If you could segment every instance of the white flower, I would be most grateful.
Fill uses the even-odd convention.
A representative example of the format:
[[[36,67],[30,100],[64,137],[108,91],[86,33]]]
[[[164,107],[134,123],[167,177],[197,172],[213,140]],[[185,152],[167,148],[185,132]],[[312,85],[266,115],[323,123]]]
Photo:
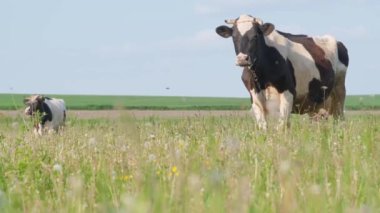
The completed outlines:
[[[55,165],[54,163],[53,170],[54,171],[60,173],[62,173],[62,166],[61,165],[56,163]]]
[[[113,170],[111,174],[112,178],[112,180],[115,180],[117,175],[117,173]]]
[[[156,160],[156,156],[153,154],[149,154],[148,159],[148,161],[152,162]]]

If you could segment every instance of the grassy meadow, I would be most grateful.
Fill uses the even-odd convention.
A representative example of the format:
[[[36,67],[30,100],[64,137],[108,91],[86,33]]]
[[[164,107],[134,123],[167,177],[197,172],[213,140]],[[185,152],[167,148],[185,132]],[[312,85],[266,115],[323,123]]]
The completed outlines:
[[[250,109],[250,102],[248,94],[246,98],[208,97],[188,97],[162,96],[110,96],[88,95],[46,95],[50,97],[64,98],[68,109],[77,110],[93,110],[116,109],[138,109],[143,110],[147,109],[166,110],[246,110]],[[380,110],[380,95],[357,95],[355,96],[347,96],[346,102],[345,106],[347,110]],[[24,108],[23,99],[30,95],[18,94],[0,94],[0,110],[14,110]]]
[[[251,117],[224,116],[200,116],[180,118],[164,118],[155,116],[137,119],[126,114],[114,120],[102,119],[81,119],[69,116],[65,129],[61,133],[36,137],[30,131],[31,124],[29,120],[0,116],[0,212],[380,212],[380,115],[349,115],[345,121],[335,122],[331,120],[317,123],[313,122],[302,116],[292,116],[291,128],[284,131],[269,130],[265,132],[257,130]]]
[[[249,97],[245,98],[229,98],[207,97],[186,97],[164,96],[110,96],[88,95],[46,95],[49,97],[61,98],[65,100],[68,109],[83,110],[93,110],[116,109],[138,109],[143,110],[147,109],[168,110],[178,109],[185,110],[189,109],[202,110],[233,110],[248,109],[250,105]],[[0,94],[0,109],[7,110],[11,110],[23,108],[23,99],[29,95],[15,94]]]

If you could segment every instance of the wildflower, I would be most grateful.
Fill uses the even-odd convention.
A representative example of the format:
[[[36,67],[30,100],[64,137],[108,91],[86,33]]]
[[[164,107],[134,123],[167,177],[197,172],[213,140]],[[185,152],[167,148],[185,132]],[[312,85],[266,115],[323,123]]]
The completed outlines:
[[[169,172],[169,177],[174,176],[179,176],[179,172],[176,166],[172,166],[171,169],[170,174]]]
[[[114,171],[113,170],[111,174],[112,180],[115,180],[116,178],[116,172]]]
[[[61,165],[56,163],[55,165],[54,163],[53,170],[54,171],[60,173],[62,173],[62,166]]]
[[[156,160],[156,156],[153,154],[149,154],[148,159],[149,162],[155,162]]]
[[[175,166],[173,166],[171,170],[172,170],[173,173],[176,173],[177,171],[177,167]]]
[[[133,175],[126,175],[122,177],[122,180],[126,182],[132,179],[133,179]]]

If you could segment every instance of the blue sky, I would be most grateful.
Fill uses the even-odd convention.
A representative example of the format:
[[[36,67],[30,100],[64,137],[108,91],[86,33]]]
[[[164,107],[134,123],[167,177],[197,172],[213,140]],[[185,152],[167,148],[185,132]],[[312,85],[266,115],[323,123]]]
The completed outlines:
[[[137,1],[107,0],[0,0],[0,93],[82,94],[134,95],[249,97],[241,81],[241,68],[235,66],[235,58],[232,41],[215,35],[215,27],[224,24],[224,19],[237,17],[241,14],[250,14],[272,23],[281,31],[314,35],[332,34],[346,45],[349,51],[350,61],[346,83],[348,94],[380,94],[380,71],[378,67],[380,20],[380,1],[376,0],[265,0],[250,1],[246,0],[233,0],[153,1],[141,0]]]

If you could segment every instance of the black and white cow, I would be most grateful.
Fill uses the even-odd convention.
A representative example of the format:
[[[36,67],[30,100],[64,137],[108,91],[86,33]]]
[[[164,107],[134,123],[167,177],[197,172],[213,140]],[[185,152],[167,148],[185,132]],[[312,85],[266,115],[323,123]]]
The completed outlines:
[[[37,134],[42,135],[44,131],[49,131],[53,130],[57,132],[60,127],[63,126],[66,118],[66,109],[64,100],[60,99],[50,98],[39,95],[34,95],[24,99],[24,102],[27,106],[25,110],[25,114],[31,116],[36,116],[36,122],[34,128],[34,132]]]
[[[216,27],[216,33],[225,38],[232,37],[237,57],[236,65],[243,67],[242,79],[251,96],[252,110],[260,128],[266,129],[268,116],[278,118],[280,127],[287,122],[291,112],[302,114],[307,113],[313,116],[323,111],[337,118],[343,117],[343,111],[346,93],[345,86],[345,78],[349,60],[347,50],[343,44],[331,36],[311,37],[304,35],[294,35],[276,30],[274,25],[270,23],[263,23],[262,20],[248,15],[241,15],[238,19],[225,21],[233,27],[225,26]]]

